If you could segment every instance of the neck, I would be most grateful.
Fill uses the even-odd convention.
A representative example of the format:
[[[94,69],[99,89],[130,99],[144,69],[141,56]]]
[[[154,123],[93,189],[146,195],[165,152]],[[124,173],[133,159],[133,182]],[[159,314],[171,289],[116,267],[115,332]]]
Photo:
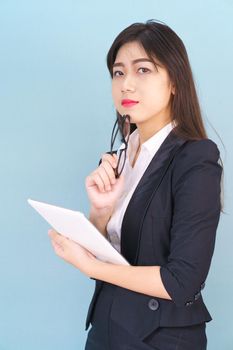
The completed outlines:
[[[142,143],[146,142],[146,141],[154,135],[161,129],[166,125],[171,122],[171,118],[167,118],[162,120],[158,119],[155,124],[155,122],[150,120],[145,123],[138,123],[136,124],[138,129],[139,137],[139,150],[140,148]]]

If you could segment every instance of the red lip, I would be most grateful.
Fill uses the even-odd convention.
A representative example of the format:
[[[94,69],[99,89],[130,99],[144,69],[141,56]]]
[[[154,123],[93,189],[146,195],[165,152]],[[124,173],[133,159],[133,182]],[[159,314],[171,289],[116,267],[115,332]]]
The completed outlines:
[[[140,101],[136,101],[128,99],[123,99],[121,103],[123,105],[130,105],[138,103]]]

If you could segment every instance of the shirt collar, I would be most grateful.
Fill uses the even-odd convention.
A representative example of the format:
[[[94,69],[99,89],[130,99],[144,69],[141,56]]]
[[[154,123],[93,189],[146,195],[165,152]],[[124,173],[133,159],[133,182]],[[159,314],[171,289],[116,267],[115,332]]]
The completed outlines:
[[[150,156],[154,155],[158,148],[162,143],[168,135],[173,128],[177,125],[175,119],[167,124],[141,145],[141,149],[143,149],[149,152]],[[135,153],[137,149],[139,144],[139,135],[137,127],[130,135],[129,140],[128,148],[129,154],[132,154],[131,149],[133,149]],[[124,143],[122,143],[119,149],[123,149],[125,147]]]
[[[146,141],[140,146],[143,147],[149,152],[151,156],[154,155],[157,150],[168,135],[171,131],[176,125],[175,121],[171,121],[162,128]]]

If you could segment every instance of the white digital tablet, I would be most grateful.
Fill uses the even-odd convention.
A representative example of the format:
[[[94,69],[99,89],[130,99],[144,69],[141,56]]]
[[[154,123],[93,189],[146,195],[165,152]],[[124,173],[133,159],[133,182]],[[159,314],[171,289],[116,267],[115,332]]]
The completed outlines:
[[[108,262],[116,264],[126,265],[130,265],[127,261],[96,228],[85,216],[82,212],[72,210],[37,201],[28,198],[28,203],[54,228],[57,232],[75,241],[88,250],[100,260],[104,262]]]

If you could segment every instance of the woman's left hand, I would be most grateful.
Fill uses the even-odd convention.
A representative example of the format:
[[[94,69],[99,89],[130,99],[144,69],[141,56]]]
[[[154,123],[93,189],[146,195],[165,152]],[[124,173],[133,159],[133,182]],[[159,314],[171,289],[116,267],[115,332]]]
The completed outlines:
[[[91,277],[91,271],[93,265],[97,259],[94,255],[74,241],[60,234],[56,231],[54,229],[50,229],[48,232],[49,237],[51,238],[51,242],[55,252],[57,255],[80,270],[82,272],[90,277]]]

